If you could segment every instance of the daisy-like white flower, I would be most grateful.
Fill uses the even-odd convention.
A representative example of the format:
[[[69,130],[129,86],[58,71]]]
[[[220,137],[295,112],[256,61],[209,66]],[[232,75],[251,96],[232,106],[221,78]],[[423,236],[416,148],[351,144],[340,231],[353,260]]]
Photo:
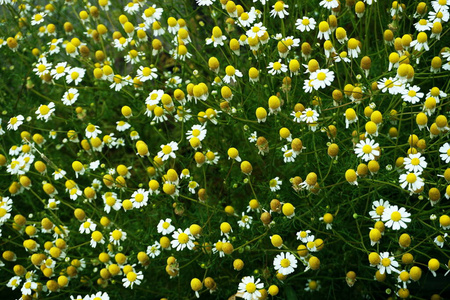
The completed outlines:
[[[154,66],[153,68],[141,66],[140,67],[137,71],[137,78],[142,82],[144,82],[148,80],[152,80],[157,78],[158,77],[157,72],[157,70]]]
[[[256,12],[255,14],[256,9],[253,7],[252,7],[249,12],[243,12],[238,18],[238,25],[240,25],[242,27],[246,27],[251,26],[256,19]]]
[[[330,27],[328,23],[329,22],[323,21],[319,23],[319,31],[317,37],[319,39],[321,39],[330,40],[330,36],[331,32]]]
[[[247,215],[243,212],[242,211],[242,216],[240,220],[238,221],[238,225],[243,228],[250,229],[250,226],[252,222],[252,217]]]
[[[424,32],[420,32],[417,36],[416,40],[413,40],[410,44],[411,47],[414,47],[414,50],[418,51],[422,51],[423,50],[428,51],[429,49],[428,42],[427,44],[428,38],[428,37],[426,33]]]
[[[105,242],[103,235],[100,231],[93,231],[91,235],[91,239],[90,244],[92,248],[96,248],[97,244],[104,244]]]
[[[86,138],[92,139],[90,138],[96,138],[99,134],[103,133],[102,132],[97,125],[90,124],[86,127],[85,134]]]
[[[158,152],[158,156],[164,161],[168,159],[170,158],[168,157],[176,158],[176,154],[174,152],[178,150],[178,144],[174,141],[171,142],[165,145],[161,145],[161,151]]]
[[[223,246],[224,244],[230,242],[225,239],[227,238],[223,238],[223,239],[218,241],[215,243],[214,244],[214,248],[212,250],[214,254],[217,253],[219,254],[219,257],[225,257],[225,254],[223,250]]]
[[[397,84],[396,83],[397,80],[391,77],[387,78],[384,78],[379,81],[378,82],[378,89],[380,89],[382,93],[388,92],[389,93],[393,95],[395,95],[402,91],[399,89]]]
[[[412,153],[407,156],[409,157],[404,158],[404,163],[405,169],[418,175],[422,173],[423,171],[427,166],[427,162],[425,161],[425,157],[421,156],[421,153],[412,154]]]
[[[339,4],[338,0],[323,0],[318,4],[323,7],[332,10],[330,9],[336,8],[340,5]]]
[[[94,223],[93,223],[91,219],[88,219],[80,225],[79,229],[80,233],[84,233],[88,234],[95,230],[97,225]]]
[[[432,23],[436,22],[445,23],[449,21],[450,17],[450,12],[447,10],[439,10],[437,11],[430,11],[428,15],[428,21]]]
[[[177,251],[181,251],[185,248],[187,248],[191,250],[195,247],[193,240],[195,239],[193,235],[190,232],[189,228],[187,228],[183,231],[180,227],[178,230],[174,232],[172,236],[173,240],[171,242],[171,246],[177,250]]]
[[[82,80],[85,75],[86,70],[82,68],[77,67],[73,67],[67,72],[66,79],[66,83],[69,84],[73,82],[76,85],[78,85]]]
[[[443,235],[445,236],[439,235],[434,239],[434,243],[441,248],[443,248],[445,240],[445,238],[446,238],[448,234],[446,233]]]
[[[228,66],[227,66],[225,70],[226,74],[223,78],[223,82],[230,84],[232,84],[236,82],[236,76],[238,77],[242,77],[243,75],[240,71],[234,68],[234,67],[230,65]]]
[[[397,269],[399,267],[399,263],[395,260],[394,256],[391,256],[389,252],[384,252],[380,254],[381,263],[377,265],[377,266],[381,274],[388,273],[386,274],[391,274],[392,272],[399,273],[401,272]]]
[[[131,85],[132,81],[132,79],[130,75],[124,76],[118,75],[120,74],[115,74],[113,78],[113,81],[111,85],[110,84],[110,88],[115,90],[116,91],[120,91],[124,86]]]
[[[270,15],[271,17],[275,17],[277,16],[282,19],[289,14],[286,10],[289,6],[282,1],[277,1],[272,7],[274,8],[270,11]]]
[[[315,29],[316,22],[313,18],[309,18],[305,16],[301,19],[297,19],[295,24],[296,28],[302,32],[306,31],[307,32],[311,31]]]
[[[309,230],[302,230],[304,231],[300,230],[302,231],[298,231],[296,235],[297,235],[297,239],[304,243],[307,243],[310,236],[311,231]],[[313,239],[314,241],[314,236]]]
[[[372,211],[369,212],[370,217],[375,220],[381,220],[383,213],[387,208],[388,210],[390,206],[389,201],[381,199],[373,202],[372,207]]]
[[[380,155],[380,151],[376,149],[379,147],[379,144],[374,141],[375,140],[371,140],[367,137],[365,141],[360,141],[356,146],[354,150],[356,155],[362,159],[362,160],[367,162],[375,159],[375,157]]]
[[[133,208],[140,208],[146,206],[148,202],[148,196],[149,192],[141,188],[140,188],[131,195],[131,199],[130,200],[133,204]]]
[[[249,142],[253,143],[257,141],[258,137],[257,133],[255,130],[249,137],[249,139],[248,137]]]
[[[134,285],[140,285],[144,277],[142,273],[142,271],[136,272],[133,270],[127,273],[125,278],[122,279],[123,285],[126,288],[130,287],[132,290],[133,286]],[[94,299],[96,298],[91,298]]]
[[[206,126],[206,122],[204,125],[197,125],[197,124],[192,126],[191,129],[186,132],[186,139],[189,140],[194,137],[198,138],[201,142],[206,136],[207,130],[205,124]]]
[[[69,90],[65,92],[61,100],[65,106],[66,105],[69,106],[73,104],[77,101],[79,94],[78,89],[74,88],[69,88]]]
[[[127,47],[128,43],[128,39],[124,38],[126,37],[121,37],[119,38],[114,40],[113,45],[117,50],[121,51],[125,49]]]
[[[149,105],[155,105],[159,104],[159,103],[161,99],[164,94],[164,91],[162,90],[152,90],[154,91],[150,92],[149,96],[146,98],[145,103]]]
[[[267,65],[267,69],[269,69],[268,73],[272,75],[280,74],[283,73],[287,72],[288,69],[286,65],[282,63],[280,58],[277,62],[270,62],[268,66]]]
[[[421,88],[415,85],[413,86],[409,86],[403,91],[402,96],[403,101],[413,104],[419,103],[422,97],[423,99],[424,93],[419,92]]]
[[[429,31],[433,27],[433,23],[430,22],[426,19],[420,19],[419,21],[414,24],[415,29],[420,32],[423,31]]]
[[[18,287],[19,287],[20,284],[22,280],[19,276],[15,276],[11,278],[6,285],[8,287],[12,289],[13,290],[14,290]]]
[[[445,163],[449,163],[450,161],[450,144],[448,143],[446,143],[439,148],[440,157]]]
[[[117,120],[116,125],[117,123],[116,130],[121,132],[125,131],[130,128],[131,128],[131,125],[128,123],[124,121],[118,121]]]
[[[269,181],[269,185],[270,189],[272,192],[276,192],[276,191],[281,189],[282,181],[278,178],[280,177],[275,177]]]
[[[49,74],[51,69],[52,65],[51,63],[48,63],[46,57],[43,57],[38,60],[38,61],[35,68],[33,70],[37,76],[42,76],[46,74]]]
[[[170,218],[162,219],[161,219],[157,226],[157,231],[162,234],[165,235],[171,234],[175,229],[176,228],[172,225],[171,224],[172,220]]]
[[[145,23],[149,26],[154,22],[160,20],[163,12],[163,8],[157,8],[155,4],[152,5],[152,6],[144,10],[142,17],[143,18]]]
[[[424,180],[418,176],[420,175],[413,172],[409,172],[405,174],[401,174],[399,178],[399,182],[402,188],[408,190],[412,193],[418,191],[424,186]]]
[[[37,119],[42,119],[46,122],[49,120],[52,114],[55,110],[55,104],[52,102],[51,102],[47,105],[40,105],[38,109],[36,110],[35,114],[37,114]]]
[[[156,242],[152,245],[147,247],[147,249],[146,253],[152,258],[154,258],[160,255],[161,251],[161,249],[160,251],[161,246],[159,242],[155,241]]]
[[[273,262],[274,266],[274,269],[283,275],[288,275],[294,272],[296,267],[297,267],[297,260],[294,255],[288,252],[282,252],[275,257]]]
[[[260,279],[255,280],[253,276],[244,276],[238,286],[238,293],[243,293],[243,299],[248,300],[255,300],[260,299],[261,295],[260,289],[264,288],[264,283],[260,282]]]
[[[189,180],[188,187],[189,191],[193,194],[197,193],[196,192],[196,188],[200,187],[199,186],[199,184],[195,181],[191,180],[190,182]]]
[[[19,126],[23,124],[24,117],[22,115],[18,115],[13,117],[8,121],[7,129],[10,130],[16,131],[19,127]]]
[[[398,206],[397,205],[393,205],[384,210],[381,219],[381,221],[385,222],[385,226],[388,228],[392,228],[394,230],[398,230],[402,228],[406,229],[407,227],[407,223],[411,222],[410,213],[408,213],[404,207],[398,208]]]
[[[107,292],[101,292],[101,291],[91,295],[86,296],[87,298],[83,300],[93,299],[98,300],[110,300],[110,298]]]
[[[320,88],[325,88],[326,86],[330,86],[332,82],[333,82],[335,77],[334,72],[327,69],[319,69],[314,72],[310,74],[310,80],[312,80],[312,84],[314,88],[314,89],[318,90]]]
[[[307,123],[308,124],[316,123],[318,119],[319,115],[319,114],[317,111],[310,108],[306,108],[303,112],[300,118],[301,120],[302,121]]]
[[[117,229],[111,232],[110,233],[110,243],[112,243],[117,246],[119,246],[121,241],[122,241],[126,240],[127,236],[126,232],[125,232],[120,229]]]
[[[265,26],[264,27],[262,22],[261,22],[254,24],[251,29],[250,29],[246,32],[246,36],[249,38],[261,37],[264,36],[265,32],[267,32],[267,28]]]
[[[38,13],[36,14],[32,17],[31,24],[33,26],[37,25],[43,22],[46,15],[46,13]]]
[[[292,162],[294,162],[297,155],[292,149],[287,146],[289,145],[286,145],[282,147],[281,150],[283,153],[283,159],[285,163]]]

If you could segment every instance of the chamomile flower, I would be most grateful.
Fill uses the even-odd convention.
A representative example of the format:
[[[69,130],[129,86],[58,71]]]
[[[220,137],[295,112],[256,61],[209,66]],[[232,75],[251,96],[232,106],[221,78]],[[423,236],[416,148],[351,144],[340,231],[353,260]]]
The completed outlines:
[[[259,279],[255,280],[253,276],[244,276],[238,286],[238,292],[242,294],[243,292],[243,298],[246,300],[255,300],[260,299],[261,295],[260,289],[264,288],[264,283],[259,281],[261,280]]]
[[[269,69],[268,73],[272,75],[275,75],[287,72],[288,69],[286,65],[282,63],[280,58],[277,62],[270,62],[268,66],[267,65],[267,69]]]
[[[79,94],[78,89],[74,88],[69,88],[69,90],[65,92],[61,100],[65,106],[66,105],[69,106],[73,104],[77,101]]]
[[[399,182],[402,188],[408,190],[412,193],[418,191],[424,186],[424,180],[418,176],[420,175],[413,172],[409,172],[405,174],[401,174],[399,178]]]
[[[96,248],[97,244],[104,244],[105,242],[103,235],[100,231],[93,231],[91,235],[91,239],[90,244],[92,248]]]
[[[306,108],[303,112],[300,118],[301,120],[302,121],[307,123],[308,124],[312,124],[317,122],[318,120],[319,114],[317,111],[310,108]]]
[[[404,207],[398,208],[398,206],[396,205],[392,205],[385,209],[382,214],[381,221],[385,222],[385,226],[388,228],[392,228],[394,230],[398,230],[402,228],[406,229],[407,228],[407,224],[405,223],[409,223],[411,222],[410,213],[408,213]]]
[[[420,175],[427,166],[427,162],[425,161],[425,157],[421,156],[421,154],[420,153],[412,154],[412,153],[407,156],[409,157],[404,158],[404,163],[405,169],[418,175]]]
[[[238,77],[242,77],[243,75],[240,71],[234,68],[234,67],[230,65],[228,66],[227,66],[225,70],[226,74],[223,78],[223,82],[230,84],[232,84],[236,82],[236,76]]]
[[[164,161],[169,159],[169,157],[176,158],[176,154],[174,152],[178,150],[178,144],[175,142],[173,141],[165,145],[161,145],[161,151],[158,152],[158,156]]]
[[[102,132],[97,125],[90,124],[86,127],[85,134],[86,138],[92,139],[90,138],[96,138],[99,134],[103,133]]]
[[[320,88],[325,88],[326,86],[330,86],[332,82],[333,82],[335,77],[334,72],[327,69],[319,69],[314,72],[310,74],[310,80],[312,80],[312,84],[314,88],[314,89],[318,90]]]
[[[168,235],[172,233],[175,229],[176,228],[172,225],[171,224],[172,220],[169,218],[165,218],[167,219],[161,219],[157,226],[157,230],[159,234],[160,233],[164,235]]]
[[[189,228],[187,228],[183,231],[180,227],[178,230],[174,232],[172,236],[173,240],[171,242],[171,246],[177,250],[177,251],[181,251],[185,248],[187,248],[191,250],[195,247],[193,240],[195,239],[193,235],[190,232]]]
[[[132,290],[133,286],[134,285],[140,285],[144,277],[142,273],[142,271],[136,272],[133,270],[127,273],[125,278],[122,279],[123,285],[126,288],[130,287]]]
[[[19,286],[22,281],[22,279],[18,276],[14,276],[11,278],[10,279],[6,285],[6,286],[12,288],[10,289],[14,290],[19,287]]]
[[[377,200],[372,203],[372,211],[369,212],[370,217],[375,220],[381,220],[381,218],[383,214],[384,211],[390,207],[389,201],[381,199],[379,200]]]
[[[110,243],[115,244],[113,245],[119,246],[121,241],[127,240],[126,239],[128,234],[120,229],[117,229],[111,232],[110,233]]]
[[[50,70],[52,66],[52,64],[47,62],[47,60],[45,57],[41,57],[36,64],[36,66],[33,70],[37,76],[42,76],[48,74],[50,74]]]
[[[449,163],[450,161],[450,144],[448,143],[446,143],[439,148],[440,157],[445,163]]]
[[[313,18],[309,18],[305,16],[301,19],[297,19],[295,24],[296,28],[302,32],[307,32],[311,31],[315,29],[316,22]]]
[[[318,4],[321,6],[327,9],[331,9],[336,8],[339,6],[339,1],[337,0],[323,0]]]
[[[137,78],[142,82],[149,81],[147,80],[152,80],[158,78],[157,70],[154,66],[153,68],[141,66],[140,67],[137,71]]]
[[[80,233],[84,233],[88,234],[92,232],[90,231],[95,231],[97,225],[90,219],[88,219],[80,225],[79,229]]]
[[[18,115],[13,117],[8,121],[7,129],[10,130],[16,131],[19,127],[19,126],[23,124],[24,117],[22,115]]]
[[[189,129],[186,133],[186,139],[189,140],[194,137],[198,138],[201,142],[206,137],[207,131],[206,127],[206,123],[203,125],[193,125],[190,131]]]
[[[282,252],[275,257],[273,262],[274,268],[278,272],[283,275],[288,275],[294,272],[297,267],[297,260],[294,255],[288,252]]]
[[[244,228],[249,229],[253,219],[253,217],[246,215],[243,211],[242,214],[241,219],[237,222],[239,226],[240,227]]]
[[[355,150],[355,154],[359,157],[364,161],[369,162],[367,161],[373,160],[380,155],[380,151],[376,149],[379,147],[379,144],[374,141],[375,140],[371,140],[367,137],[365,141],[361,141],[357,144],[356,145]]]
[[[141,188],[140,188],[131,195],[131,199],[130,200],[133,204],[133,208],[140,208],[146,206],[148,202],[148,196],[149,192]]]
[[[272,7],[274,8],[270,11],[270,15],[271,17],[275,17],[277,16],[282,19],[289,14],[286,10],[289,6],[282,1],[277,1]]]
[[[286,145],[282,147],[281,150],[283,153],[283,159],[285,163],[292,162],[294,162],[297,155],[292,149],[287,146],[289,145]]]
[[[381,260],[381,261],[377,266],[381,274],[388,273],[386,274],[391,274],[392,272],[399,273],[401,272],[397,269],[399,267],[399,263],[395,260],[394,256],[390,255],[390,253],[388,252],[384,252],[379,255]]]
[[[402,93],[402,97],[403,101],[413,104],[420,102],[424,95],[424,93],[419,92],[421,88],[415,85],[413,86],[407,86],[403,92]]]
[[[153,90],[146,99],[145,102],[148,105],[155,105],[159,104],[160,100],[161,100],[163,95],[164,95],[164,91],[162,90]]]
[[[420,32],[417,36],[416,40],[412,41],[410,44],[411,47],[414,47],[414,50],[419,51],[424,51],[422,50],[428,51],[429,49],[428,42],[427,44],[428,37],[426,33],[424,32]]]
[[[434,239],[434,243],[441,248],[443,248],[445,240],[445,238],[446,238],[448,234],[446,233],[442,236],[443,235],[439,235]]]
[[[270,189],[272,192],[276,192],[276,191],[281,189],[282,181],[278,178],[280,177],[275,177],[269,181],[269,185]]]
[[[125,131],[130,128],[131,128],[131,125],[128,123],[124,121],[117,121],[116,124],[117,124],[116,129],[117,131],[121,132]]]
[[[387,78],[382,78],[382,79],[378,81],[378,89],[380,89],[382,93],[388,92],[390,94],[395,95],[402,91],[401,90],[396,83],[397,80],[391,77]]]
[[[255,14],[256,9],[253,7],[252,7],[249,12],[243,12],[238,18],[238,25],[240,25],[242,27],[247,27],[251,26],[256,19],[256,12]]]
[[[34,26],[39,24],[45,21],[44,20],[44,19],[46,15],[46,13],[38,13],[34,15],[33,16],[31,21],[31,25]]]
[[[255,39],[253,38],[259,37],[259,38],[263,36],[267,32],[267,28],[263,26],[263,23],[261,22],[254,24],[251,29],[249,29],[246,33],[246,37]]]
[[[74,67],[69,69],[66,76],[66,82],[67,84],[71,84],[72,82],[76,85],[77,85],[82,81],[86,71],[85,69],[77,67]]]
[[[330,40],[330,36],[331,32],[330,27],[328,23],[329,22],[323,21],[319,23],[319,31],[317,37],[319,39]]]
[[[55,104],[52,102],[51,102],[47,105],[40,105],[38,109],[35,112],[36,115],[37,113],[37,119],[43,119],[46,123],[51,117],[51,116],[55,110]]]
[[[147,252],[146,250],[147,255],[148,255],[152,258],[154,258],[160,255],[161,251],[161,249],[160,251],[161,246],[159,242],[155,241],[156,242],[152,245],[147,247]]]

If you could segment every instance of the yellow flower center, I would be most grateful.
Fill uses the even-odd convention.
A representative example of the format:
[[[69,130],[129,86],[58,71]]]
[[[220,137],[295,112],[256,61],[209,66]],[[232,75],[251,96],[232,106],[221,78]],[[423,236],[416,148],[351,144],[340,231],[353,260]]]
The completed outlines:
[[[137,279],[137,274],[131,271],[129,273],[128,271],[127,277],[128,281],[133,282]]]
[[[79,77],[79,73],[75,71],[71,73],[71,77],[74,81],[75,80]]]
[[[408,93],[408,96],[412,97],[416,96],[416,91],[412,90],[411,89]]]
[[[285,152],[284,155],[286,157],[292,157],[293,153],[293,152],[289,150]]]
[[[307,113],[306,111],[306,116],[309,117],[313,117],[314,113],[313,111],[308,111]]]
[[[198,137],[200,134],[201,133],[200,130],[196,129],[195,128],[192,132],[192,134],[193,136]]]
[[[372,152],[372,147],[369,145],[365,145],[364,147],[363,145],[362,151],[366,154],[368,154]]]
[[[276,70],[280,70],[281,68],[281,63],[279,62],[275,62],[273,65],[273,69]]]
[[[91,222],[85,222],[83,225],[84,228],[89,228],[91,224],[89,223]]]
[[[256,26],[255,25],[252,29],[253,32],[256,33],[260,31],[260,28]]]
[[[290,262],[289,260],[285,258],[286,259],[282,259],[280,263],[280,265],[284,268],[286,268],[290,266]]]
[[[385,208],[382,206],[378,206],[376,209],[376,214],[380,216],[383,214]]]
[[[34,21],[39,21],[43,19],[42,15],[38,14],[36,14],[34,18],[36,20]]]
[[[391,263],[390,259],[388,258],[383,258],[382,260],[382,264],[384,267],[388,267]]]
[[[4,217],[5,216],[7,212],[6,209],[2,208],[0,208],[0,218]]]
[[[415,174],[413,173],[411,173],[407,175],[406,180],[409,183],[413,183],[415,182],[417,178]]]
[[[384,82],[385,87],[390,88],[394,87],[394,84],[392,80],[386,80],[385,84]]]
[[[47,105],[42,105],[39,109],[40,114],[43,115],[47,115],[49,113],[50,109]]]
[[[44,64],[40,64],[38,67],[38,71],[41,72],[45,71],[46,70],[46,66]]]
[[[249,293],[254,293],[256,290],[256,285],[254,283],[250,282],[246,284],[246,291]]]
[[[245,12],[241,14],[241,19],[245,21],[249,19],[249,17],[248,13],[245,13]]]
[[[166,145],[162,148],[162,152],[167,155],[168,153],[169,155],[172,151],[172,148],[168,145]]]
[[[411,164],[414,165],[419,165],[420,163],[420,162],[419,158],[414,158],[411,160]]]
[[[95,127],[95,126],[91,124],[89,125],[88,125],[86,129],[87,131],[92,133],[93,132],[94,132],[96,128]]]
[[[396,222],[400,221],[401,218],[401,214],[397,211],[396,211],[392,213],[391,216],[391,220],[392,220]]]
[[[317,75],[317,79],[321,81],[325,80],[326,78],[326,74],[323,72],[321,72]]]
[[[426,25],[428,23],[426,19],[421,19],[419,22],[420,25]]]
[[[182,244],[186,244],[188,242],[189,238],[189,236],[185,233],[180,233],[178,237],[178,241]]]
[[[302,24],[306,26],[310,24],[310,23],[309,19],[303,19],[302,22]]]
[[[140,203],[141,202],[144,200],[144,196],[141,194],[137,194],[135,197],[135,201]]]
[[[284,8],[284,3],[282,1],[278,1],[274,6],[275,11],[279,12],[283,10]]]
[[[162,226],[165,230],[166,229],[169,228],[170,224],[171,223],[165,222],[164,222]]]
[[[18,119],[15,117],[14,117],[10,119],[10,124],[14,125],[15,124],[17,123]]]
[[[272,181],[271,179],[269,183],[270,187],[275,187],[277,185],[277,181],[274,179],[272,179]]]

